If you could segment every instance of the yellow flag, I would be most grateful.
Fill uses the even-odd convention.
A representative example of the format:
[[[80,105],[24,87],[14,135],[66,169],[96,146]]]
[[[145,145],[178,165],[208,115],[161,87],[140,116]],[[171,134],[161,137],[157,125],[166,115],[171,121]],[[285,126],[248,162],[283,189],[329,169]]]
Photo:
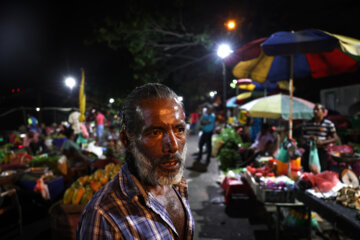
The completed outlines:
[[[80,113],[79,120],[80,122],[84,122],[85,121],[85,117],[86,101],[86,96],[84,91],[85,83],[85,76],[84,69],[81,69],[82,73],[81,82],[79,92],[79,105]]]

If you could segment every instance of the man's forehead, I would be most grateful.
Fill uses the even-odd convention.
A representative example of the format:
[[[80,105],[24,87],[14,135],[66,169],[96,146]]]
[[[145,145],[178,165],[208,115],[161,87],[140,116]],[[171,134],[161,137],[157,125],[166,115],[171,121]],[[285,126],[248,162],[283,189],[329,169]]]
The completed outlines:
[[[321,110],[323,108],[322,105],[318,104],[314,106],[314,109]]]
[[[140,113],[144,120],[148,117],[165,117],[171,115],[175,115],[176,118],[181,119],[185,117],[184,114],[182,106],[174,99],[169,98],[171,99],[151,99],[144,101],[143,100],[137,109],[137,112]]]

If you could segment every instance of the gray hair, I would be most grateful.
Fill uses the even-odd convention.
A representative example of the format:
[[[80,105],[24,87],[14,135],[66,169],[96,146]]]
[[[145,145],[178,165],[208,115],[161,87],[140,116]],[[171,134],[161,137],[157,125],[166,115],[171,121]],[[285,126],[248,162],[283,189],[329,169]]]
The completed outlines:
[[[151,99],[175,99],[183,108],[182,102],[178,100],[178,95],[172,90],[168,87],[162,84],[158,83],[148,83],[134,89],[127,97],[124,102],[122,110],[122,129],[125,129],[128,134],[132,136],[136,136],[137,135],[143,120],[141,115],[138,110],[141,103],[146,100]]]

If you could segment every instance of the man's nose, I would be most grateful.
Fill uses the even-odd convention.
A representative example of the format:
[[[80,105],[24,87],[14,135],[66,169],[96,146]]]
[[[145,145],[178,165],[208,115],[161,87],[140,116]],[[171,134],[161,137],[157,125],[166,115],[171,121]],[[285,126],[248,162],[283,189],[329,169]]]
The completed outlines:
[[[178,144],[177,139],[174,133],[172,131],[168,133],[167,133],[164,138],[163,148],[164,152],[176,153],[178,150]]]

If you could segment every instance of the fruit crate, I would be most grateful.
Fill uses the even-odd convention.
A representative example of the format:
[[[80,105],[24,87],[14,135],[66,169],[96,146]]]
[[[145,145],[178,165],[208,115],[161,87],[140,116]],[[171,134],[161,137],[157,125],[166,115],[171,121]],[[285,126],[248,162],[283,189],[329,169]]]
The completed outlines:
[[[295,192],[292,190],[272,190],[266,189],[259,187],[259,191],[257,193],[257,198],[262,202],[268,202],[287,203],[294,203],[295,201]]]
[[[255,179],[250,172],[246,171],[244,175],[245,175],[245,178],[248,183],[252,189],[256,197],[257,195],[258,197],[258,192],[260,191],[260,187],[258,183],[257,183]]]

